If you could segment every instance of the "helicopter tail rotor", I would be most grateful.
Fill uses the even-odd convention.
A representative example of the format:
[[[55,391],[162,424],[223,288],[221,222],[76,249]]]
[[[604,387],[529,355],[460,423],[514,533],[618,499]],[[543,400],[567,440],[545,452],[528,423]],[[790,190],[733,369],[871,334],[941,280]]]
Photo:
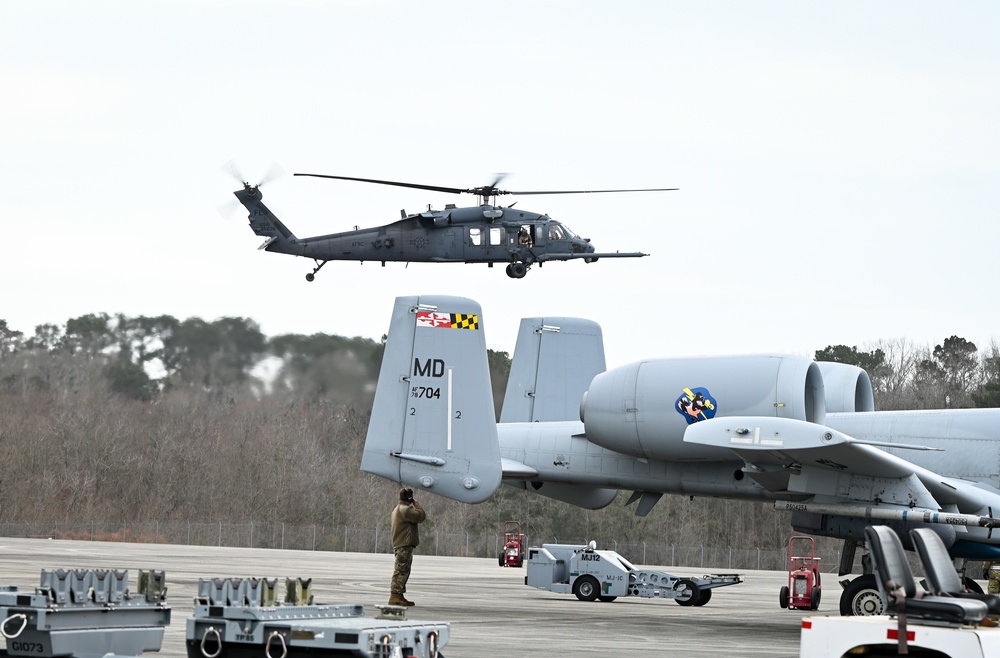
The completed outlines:
[[[246,197],[252,199],[260,196],[260,188],[284,176],[285,172],[281,166],[273,162],[263,177],[255,184],[250,182],[248,178],[244,175],[235,160],[231,160],[220,167],[220,171],[229,176],[242,187]],[[237,210],[241,206],[241,202],[234,200],[216,207],[222,216],[228,219],[232,218]]]

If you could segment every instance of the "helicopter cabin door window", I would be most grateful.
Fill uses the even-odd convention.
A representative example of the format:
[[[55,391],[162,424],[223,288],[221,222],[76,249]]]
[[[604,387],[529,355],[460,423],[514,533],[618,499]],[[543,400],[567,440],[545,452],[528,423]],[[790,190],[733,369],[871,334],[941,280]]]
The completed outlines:
[[[532,247],[534,243],[531,233],[532,226],[528,225],[524,225],[519,229],[518,236],[518,245],[524,247]]]
[[[489,238],[491,246],[499,246],[503,244],[504,238],[504,229],[500,227],[492,227],[488,230],[490,231]]]
[[[470,244],[473,246],[482,246],[482,228],[469,228],[469,234]]]

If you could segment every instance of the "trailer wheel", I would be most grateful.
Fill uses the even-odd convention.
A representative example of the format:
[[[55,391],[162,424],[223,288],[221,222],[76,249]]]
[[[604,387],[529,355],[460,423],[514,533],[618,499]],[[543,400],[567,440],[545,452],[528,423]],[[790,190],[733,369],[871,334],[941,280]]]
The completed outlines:
[[[618,596],[610,596],[600,595],[599,594],[598,599],[603,602],[612,602],[616,600]]]
[[[712,596],[712,589],[701,589],[699,598],[692,605],[699,607],[707,604],[711,600]]]
[[[586,601],[593,601],[598,598],[600,589],[598,581],[595,577],[588,575],[578,577],[573,586],[573,593],[579,600]]]
[[[780,588],[779,593],[779,604],[782,609],[788,609],[788,596],[789,590],[787,585],[785,585]]]
[[[674,598],[678,604],[684,606],[691,606],[695,605],[701,596],[701,592],[695,582],[689,579],[681,579],[674,588],[678,595]]]

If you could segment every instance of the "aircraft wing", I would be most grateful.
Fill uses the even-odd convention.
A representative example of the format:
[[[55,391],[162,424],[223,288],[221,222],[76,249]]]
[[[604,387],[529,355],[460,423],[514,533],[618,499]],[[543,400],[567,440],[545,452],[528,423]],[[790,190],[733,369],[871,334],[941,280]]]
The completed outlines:
[[[746,462],[745,473],[765,488],[776,493],[809,497],[819,502],[881,504],[938,511],[946,509],[973,514],[984,512],[983,491],[970,482],[940,475],[887,452],[870,442],[858,440],[834,429],[820,424],[785,418],[759,417],[724,417],[698,422],[686,428],[684,442],[728,448]],[[920,446],[897,446],[922,450]]]

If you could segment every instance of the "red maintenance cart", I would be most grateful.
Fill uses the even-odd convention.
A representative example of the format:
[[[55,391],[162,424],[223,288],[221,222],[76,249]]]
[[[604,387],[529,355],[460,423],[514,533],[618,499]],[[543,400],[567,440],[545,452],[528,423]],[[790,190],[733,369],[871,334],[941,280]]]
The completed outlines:
[[[813,537],[803,536],[793,536],[789,542],[788,577],[788,584],[781,587],[779,595],[780,608],[808,610],[816,610],[820,604],[821,591],[820,558],[815,557],[815,543]]]
[[[498,557],[499,566],[504,567],[522,567],[524,559],[524,552],[526,549],[526,541],[525,536],[521,531],[520,523],[516,521],[508,521],[504,523],[503,532],[503,549]]]

